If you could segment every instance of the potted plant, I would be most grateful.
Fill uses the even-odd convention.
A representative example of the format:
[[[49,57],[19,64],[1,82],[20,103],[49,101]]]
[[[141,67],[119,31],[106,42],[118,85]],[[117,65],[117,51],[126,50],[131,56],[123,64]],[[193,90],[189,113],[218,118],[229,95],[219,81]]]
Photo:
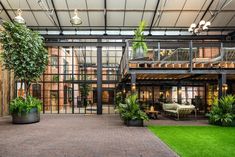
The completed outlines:
[[[132,94],[125,99],[125,103],[120,103],[118,106],[118,110],[120,115],[124,122],[127,126],[143,126],[143,122],[144,120],[148,120],[146,113],[141,110],[137,101],[137,94]]]
[[[82,103],[85,108],[85,114],[86,112],[86,108],[89,104],[89,102],[87,98],[91,89],[91,87],[88,83],[84,82],[80,84],[80,90]]]
[[[145,23],[144,21],[140,21],[142,22],[140,23],[138,28],[134,31],[134,37],[132,45],[133,54],[133,58],[136,59],[145,57],[148,50],[147,44],[146,44],[144,35]]]
[[[212,108],[209,114],[208,113],[209,119],[209,123],[216,125],[229,126],[235,126],[235,97],[231,95],[228,95],[221,98],[222,99],[216,100],[213,103],[213,104]]]
[[[3,26],[4,30],[0,34],[0,40],[3,46],[3,51],[1,55],[5,69],[13,72],[16,80],[20,83],[20,87],[21,87],[20,91],[23,91],[19,97],[11,101],[10,105],[10,109],[13,119],[13,123],[29,123],[38,122],[40,119],[39,115],[42,103],[38,100],[30,96],[29,90],[32,82],[36,81],[43,73],[46,68],[48,61],[48,56],[47,51],[44,47],[43,39],[38,33],[28,29],[25,25],[17,23],[8,22],[4,21]]]

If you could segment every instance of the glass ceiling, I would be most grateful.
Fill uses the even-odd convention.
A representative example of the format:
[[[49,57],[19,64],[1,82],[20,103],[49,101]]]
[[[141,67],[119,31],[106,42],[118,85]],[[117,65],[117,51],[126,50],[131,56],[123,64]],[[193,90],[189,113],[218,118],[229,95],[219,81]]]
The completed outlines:
[[[23,17],[26,21],[26,25],[33,29],[38,30],[43,34],[59,34],[62,30],[64,34],[93,35],[100,35],[106,33],[112,35],[132,35],[134,30],[142,19],[146,21],[147,27],[145,34],[160,35],[192,35],[186,31],[193,22],[197,24],[202,20],[210,21],[211,25],[208,31],[203,32],[202,35],[221,35],[234,34],[235,26],[235,0],[1,0],[0,5],[0,17],[4,20],[12,20],[16,15],[17,8],[20,8],[23,12]],[[74,15],[74,9],[78,9],[81,18],[83,22],[79,27],[73,26],[70,22],[71,17]]]

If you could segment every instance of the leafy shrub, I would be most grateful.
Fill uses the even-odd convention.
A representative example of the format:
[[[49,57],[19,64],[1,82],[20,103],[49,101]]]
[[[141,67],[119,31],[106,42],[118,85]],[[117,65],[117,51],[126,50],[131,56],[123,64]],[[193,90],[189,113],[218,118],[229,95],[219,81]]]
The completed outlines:
[[[125,99],[125,103],[120,103],[118,106],[118,110],[122,119],[125,121],[134,120],[148,120],[148,118],[146,114],[146,113],[141,110],[140,109],[139,105],[137,101],[137,94],[134,94],[129,96]]]
[[[212,124],[219,125],[230,126],[235,117],[235,109],[234,111],[235,103],[235,97],[231,95],[228,95],[223,97],[219,100],[214,101],[212,109],[210,113],[209,114],[209,122]]]
[[[33,81],[37,81],[40,76],[42,75],[45,70],[48,63],[48,53],[44,46],[44,41],[42,36],[37,32],[31,30],[24,25],[20,24],[16,22],[10,22],[4,21],[2,25],[4,29],[0,34],[0,41],[2,45],[3,50],[1,54],[1,57],[3,61],[4,68],[10,71],[14,71],[14,75],[16,80],[20,82],[22,86],[24,82],[26,96],[29,92],[30,86]]]
[[[10,102],[10,113],[13,114],[19,114],[19,115],[28,113],[32,108],[37,108],[38,112],[40,112],[41,111],[42,103],[40,100],[35,98],[31,96],[27,96],[26,98],[20,97],[18,97],[14,99]]]

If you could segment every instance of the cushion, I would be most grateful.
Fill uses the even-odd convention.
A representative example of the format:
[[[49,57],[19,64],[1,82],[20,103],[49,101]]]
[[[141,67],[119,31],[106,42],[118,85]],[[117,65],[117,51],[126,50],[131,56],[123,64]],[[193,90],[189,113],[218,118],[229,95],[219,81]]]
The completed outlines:
[[[164,111],[169,110],[176,110],[178,105],[176,104],[178,103],[164,103],[163,105],[163,109]]]
[[[164,110],[167,112],[173,113],[177,113],[177,110]]]

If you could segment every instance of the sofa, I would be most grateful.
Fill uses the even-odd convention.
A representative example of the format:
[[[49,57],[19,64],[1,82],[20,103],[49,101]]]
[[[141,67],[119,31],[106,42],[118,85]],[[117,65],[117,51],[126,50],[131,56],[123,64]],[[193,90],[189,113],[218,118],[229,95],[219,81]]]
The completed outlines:
[[[189,115],[194,111],[195,113],[195,120],[196,118],[196,110],[194,105],[183,105],[176,103],[164,103],[162,107],[163,107],[163,109],[164,113],[168,115],[172,115],[177,117],[177,120],[181,119],[179,118],[181,117]]]

